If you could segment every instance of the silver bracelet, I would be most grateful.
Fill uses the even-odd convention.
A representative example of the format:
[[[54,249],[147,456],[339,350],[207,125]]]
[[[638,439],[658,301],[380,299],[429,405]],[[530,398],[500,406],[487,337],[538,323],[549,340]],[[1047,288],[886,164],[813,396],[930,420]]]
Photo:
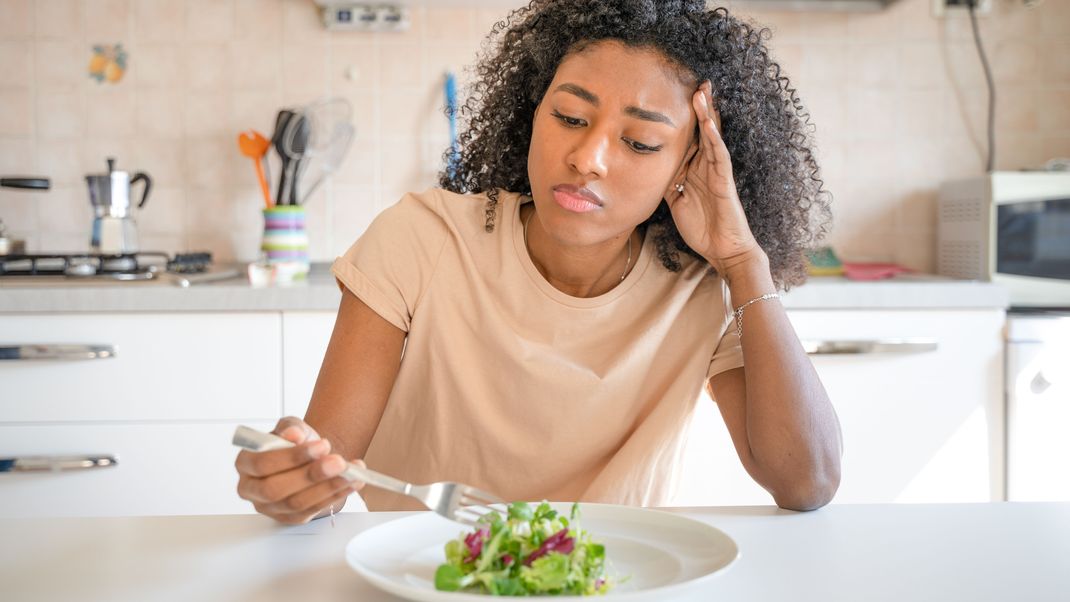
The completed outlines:
[[[746,307],[754,303],[761,301],[780,298],[779,293],[767,293],[746,302],[733,310],[736,319],[737,327],[737,338],[741,339],[742,335],[742,321],[744,310]]]

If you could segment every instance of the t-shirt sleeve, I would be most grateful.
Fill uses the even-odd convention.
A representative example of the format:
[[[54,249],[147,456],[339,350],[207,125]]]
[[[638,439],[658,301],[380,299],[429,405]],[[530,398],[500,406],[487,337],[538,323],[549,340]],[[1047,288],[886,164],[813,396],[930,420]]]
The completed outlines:
[[[734,315],[730,307],[730,295],[726,285],[721,281],[724,315],[724,319],[720,339],[715,349],[707,370],[706,379],[720,373],[735,368],[744,366],[741,344],[736,332]]]
[[[419,302],[430,283],[448,231],[440,206],[441,198],[433,190],[422,193],[405,195],[399,202],[380,213],[347,252],[333,263],[332,272],[341,288],[349,290],[374,311],[393,325],[407,332],[413,315]]]

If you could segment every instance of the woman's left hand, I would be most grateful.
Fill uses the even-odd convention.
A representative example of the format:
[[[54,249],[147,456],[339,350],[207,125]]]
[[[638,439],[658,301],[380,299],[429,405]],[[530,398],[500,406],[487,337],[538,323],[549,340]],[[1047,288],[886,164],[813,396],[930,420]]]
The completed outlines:
[[[677,228],[686,244],[702,256],[722,275],[726,275],[732,267],[764,254],[751,232],[735,186],[729,152],[719,133],[720,116],[712,104],[712,85],[706,80],[693,95],[692,101],[698,120],[698,141],[693,144],[683,165],[672,181],[665,197]],[[683,184],[683,193],[678,191],[677,184]]]

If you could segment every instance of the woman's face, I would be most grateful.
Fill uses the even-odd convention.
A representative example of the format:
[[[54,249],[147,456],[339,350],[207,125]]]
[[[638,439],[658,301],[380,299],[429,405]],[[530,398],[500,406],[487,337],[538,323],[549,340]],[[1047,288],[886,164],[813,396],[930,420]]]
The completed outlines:
[[[691,102],[695,87],[683,83],[678,71],[656,50],[629,48],[617,41],[597,42],[563,60],[536,110],[528,159],[528,173],[541,225],[561,244],[582,246],[602,243],[628,233],[651,215],[681,173],[681,167],[694,137],[696,121]]]

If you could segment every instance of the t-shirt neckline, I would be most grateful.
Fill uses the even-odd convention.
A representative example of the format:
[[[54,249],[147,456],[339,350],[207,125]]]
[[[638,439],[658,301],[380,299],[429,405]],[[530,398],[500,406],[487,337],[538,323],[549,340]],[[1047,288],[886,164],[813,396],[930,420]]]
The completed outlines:
[[[539,291],[549,298],[564,305],[579,308],[599,307],[611,303],[626,293],[637,284],[650,265],[652,253],[650,247],[652,243],[649,235],[644,238],[634,265],[623,281],[607,292],[594,297],[574,297],[557,289],[545,279],[534,264],[525,245],[522,220],[520,218],[520,209],[524,203],[533,202],[529,196],[518,195],[507,215],[517,258],[523,270]]]

